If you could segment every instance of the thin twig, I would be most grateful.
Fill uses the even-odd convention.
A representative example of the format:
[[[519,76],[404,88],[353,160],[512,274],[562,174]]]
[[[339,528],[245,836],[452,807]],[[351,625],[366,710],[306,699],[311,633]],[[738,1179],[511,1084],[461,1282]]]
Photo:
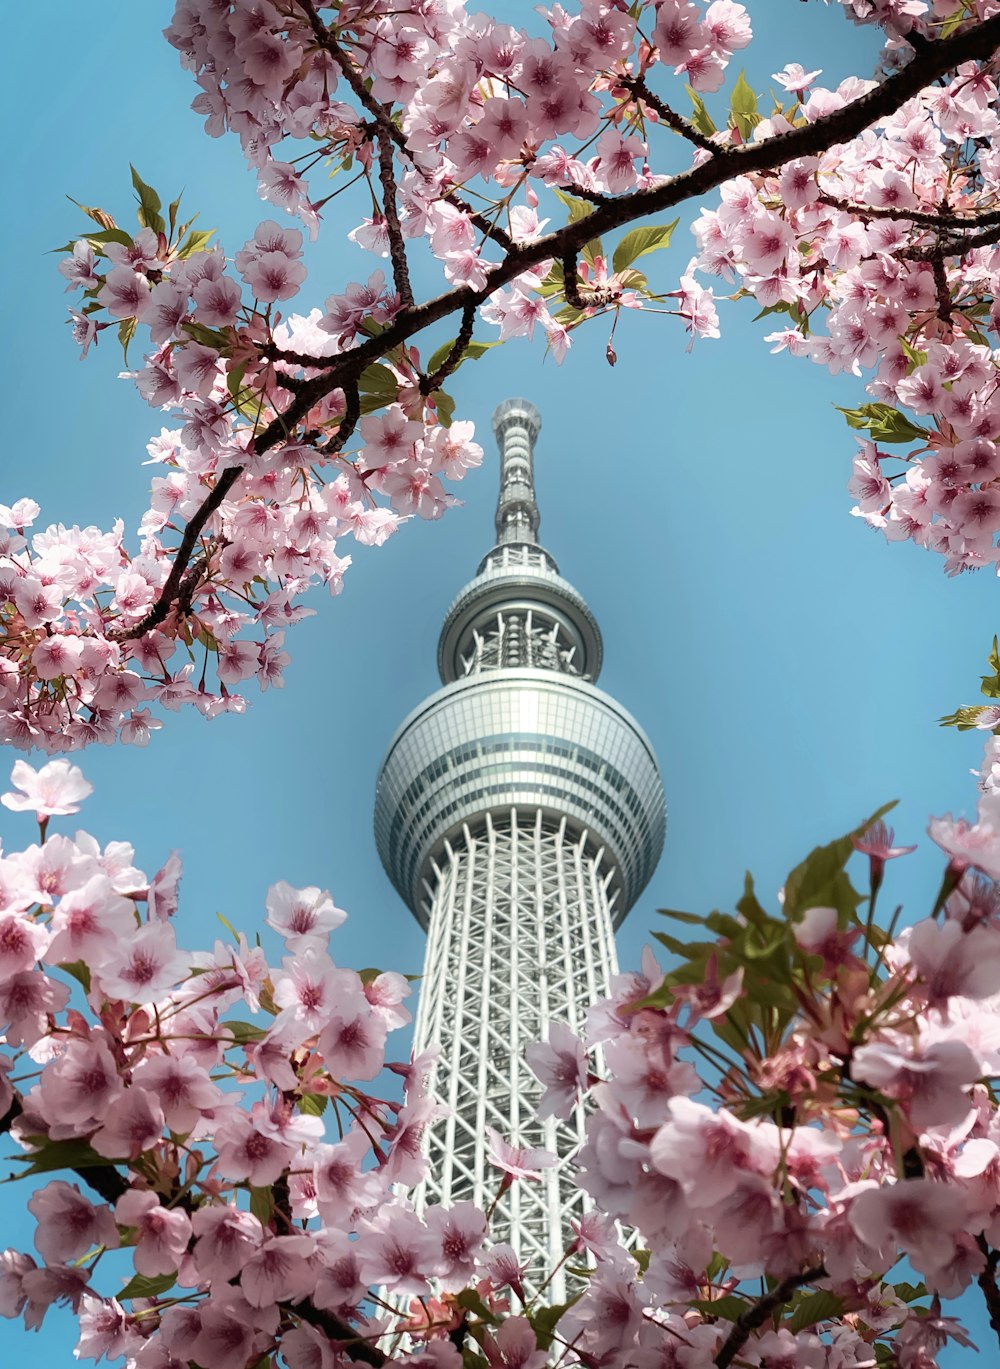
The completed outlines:
[[[753,1332],[765,1324],[776,1311],[786,1304],[797,1289],[826,1276],[826,1268],[820,1264],[783,1280],[770,1292],[762,1297],[746,1312],[737,1319],[729,1335],[716,1355],[714,1361],[716,1369],[728,1369]]]
[[[325,456],[335,455],[340,453],[354,432],[360,417],[360,391],[357,383],[345,385],[345,409],[336,433],[318,451]]]
[[[208,520],[220,506],[243,472],[243,466],[233,466],[224,471],[207,497],[188,522],[174,557],[172,569],[156,601],[139,623],[126,630],[118,629],[107,633],[110,640],[135,640],[159,625],[168,617],[180,590],[183,578],[201,532]]]
[[[937,243],[928,246],[901,249],[896,255],[901,259],[920,261],[934,261],[950,256],[962,256],[976,248],[993,244],[1000,240],[1000,224],[980,233],[961,237],[941,237]]]
[[[946,211],[932,212],[888,206],[859,205],[824,192],[818,198],[820,202],[836,209],[853,214],[862,219],[879,219],[902,220],[925,226],[938,228],[949,231],[956,231],[974,227],[1000,224],[1000,210],[991,210],[972,215],[963,215]]]
[[[702,133],[686,118],[675,111],[660,98],[649,86],[644,75],[618,78],[615,83],[628,89],[634,97],[640,100],[656,112],[661,122],[696,146],[714,155],[719,151],[719,145],[706,135]]]
[[[425,396],[439,389],[446,379],[457,369],[472,338],[477,309],[475,304],[467,304],[462,311],[462,320],[458,335],[444,360],[434,373],[423,377],[420,382],[420,391]]]

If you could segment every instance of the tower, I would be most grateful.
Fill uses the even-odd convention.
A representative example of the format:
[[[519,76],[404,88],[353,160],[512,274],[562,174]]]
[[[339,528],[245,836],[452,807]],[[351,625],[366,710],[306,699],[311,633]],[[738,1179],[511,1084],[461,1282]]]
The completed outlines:
[[[443,685],[406,718],[391,742],[376,784],[375,830],[379,856],[396,889],[429,935],[415,1031],[415,1050],[442,1047],[430,1087],[449,1112],[429,1130],[431,1173],[416,1195],[417,1204],[469,1199],[489,1208],[501,1176],[487,1161],[486,1127],[519,1145],[544,1146],[559,1155],[558,1167],[508,1189],[493,1215],[493,1236],[510,1242],[538,1277],[558,1264],[570,1237],[569,1218],[581,1215],[583,1197],[568,1181],[567,1167],[584,1136],[582,1107],[565,1122],[534,1118],[541,1087],[523,1059],[524,1046],[547,1037],[550,1022],[563,1022],[582,1034],[587,1007],[606,992],[617,967],[612,933],[648,882],[663,847],[666,817],[658,763],[642,730],[620,704],[594,686],[602,663],[602,639],[595,617],[538,540],[539,516],[534,489],[534,445],[542,422],[536,409],[522,399],[509,399],[492,416],[502,463],[494,545],[449,609],[439,638],[438,665]],[[565,1284],[560,1271],[549,1290],[558,1301]]]

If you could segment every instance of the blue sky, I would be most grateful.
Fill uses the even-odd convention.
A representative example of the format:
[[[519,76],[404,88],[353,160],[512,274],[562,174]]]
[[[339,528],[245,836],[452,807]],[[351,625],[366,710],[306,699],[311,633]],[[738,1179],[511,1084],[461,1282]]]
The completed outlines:
[[[677,320],[626,316],[616,332],[617,369],[604,362],[605,323],[582,332],[562,369],[544,358],[541,344],[513,343],[464,368],[452,386],[459,416],[475,419],[488,460],[459,490],[466,503],[435,524],[410,523],[381,550],[357,548],[341,599],[315,595],[316,614],[288,636],[293,660],[284,690],[255,696],[245,718],[172,717],[147,750],[92,748],[78,760],[96,789],[79,822],[102,840],[131,839],[150,873],[177,847],[185,864],[178,938],[194,949],[222,934],[216,911],[251,933],[261,925],[266,887],[277,879],[327,886],[350,915],[333,948],[342,963],[420,972],[424,938],[378,866],[370,824],[378,762],[398,722],[436,684],[436,636],[448,605],[490,544],[497,466],[488,419],[500,399],[522,393],[541,409],[544,425],[535,458],[543,540],[601,621],[607,657],[600,683],[636,715],[659,753],[670,812],[666,848],[658,872],[618,936],[622,964],[634,965],[661,908],[731,908],[749,867],[766,902],[810,846],[846,831],[885,800],[898,797],[896,835],[921,849],[894,870],[886,892],[921,917],[933,902],[942,864],[924,834],[928,813],[974,810],[979,739],[936,727],[937,717],[977,698],[978,676],[998,621],[993,576],[944,578],[941,559],[911,547],[890,546],[848,514],[852,438],[834,406],[863,403],[861,383],[770,352],[747,304],[721,303],[723,337],[688,352]],[[171,5],[109,0],[98,9],[56,0],[46,7],[45,60],[39,57],[38,14],[22,5],[4,19],[11,61],[0,94],[6,107],[8,212],[1,232],[8,277],[4,503],[29,493],[43,505],[42,521],[135,527],[145,502],[145,443],[162,423],[117,376],[121,357],[106,343],[81,364],[63,321],[66,299],[50,248],[69,240],[84,222],[65,194],[130,218],[129,161],[169,199],[179,190],[231,255],[272,210],[261,203],[234,140],[209,141],[189,107],[195,88],[159,35]],[[825,68],[824,82],[872,69],[873,40],[830,7],[770,2],[750,7],[759,37],[747,55],[747,77],[760,89],[787,60]],[[374,265],[345,239],[344,196],[308,258],[311,274],[298,301],[306,309]],[[53,1313],[31,1351],[46,1368],[70,1363],[71,1319]],[[656,268],[664,285],[682,271],[694,247],[683,224]],[[6,1240],[30,1244],[20,1188],[3,1190]],[[3,811],[0,832],[8,850],[31,840],[29,820]],[[0,1363],[24,1353],[21,1325],[0,1322]],[[528,5],[503,5],[503,18],[530,16]],[[987,1330],[974,1304],[969,1325]]]

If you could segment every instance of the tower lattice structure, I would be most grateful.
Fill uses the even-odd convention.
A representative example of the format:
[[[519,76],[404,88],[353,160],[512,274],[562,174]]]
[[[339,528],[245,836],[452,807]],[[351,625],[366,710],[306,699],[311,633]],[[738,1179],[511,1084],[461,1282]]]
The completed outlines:
[[[558,1154],[558,1164],[534,1182],[514,1183],[501,1198],[490,1226],[495,1240],[507,1240],[539,1278],[558,1264],[571,1237],[570,1220],[583,1214],[584,1195],[569,1181],[573,1157],[583,1139],[584,1111],[579,1106],[566,1122],[535,1117],[541,1087],[524,1060],[524,1049],[560,1021],[582,1034],[589,1004],[606,993],[617,968],[613,931],[647,884],[662,851],[667,817],[658,765],[647,737],[620,704],[595,686],[602,662],[602,638],[593,614],[540,543],[533,463],[541,416],[526,400],[502,402],[492,418],[502,463],[494,545],[449,609],[439,638],[438,667],[444,685],[407,717],[390,744],[377,784],[375,827],[379,855],[394,885],[429,936],[415,1028],[415,1051],[441,1047],[429,1087],[447,1111],[428,1131],[430,1174],[415,1195],[416,1206],[469,1199],[488,1209],[501,1177],[487,1160],[487,1127],[521,1146],[542,1146]],[[557,1300],[566,1288],[561,1269],[549,1289]]]

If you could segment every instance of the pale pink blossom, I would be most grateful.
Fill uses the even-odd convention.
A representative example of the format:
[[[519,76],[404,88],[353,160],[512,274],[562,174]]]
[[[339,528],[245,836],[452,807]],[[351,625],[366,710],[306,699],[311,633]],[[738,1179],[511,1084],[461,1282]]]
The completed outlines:
[[[59,759],[49,762],[37,772],[23,760],[15,761],[11,775],[12,783],[20,793],[8,792],[0,796],[0,803],[14,811],[32,811],[40,820],[56,815],[66,815],[78,812],[80,804],[92,791],[93,787],[84,778],[81,770],[67,761]]]

